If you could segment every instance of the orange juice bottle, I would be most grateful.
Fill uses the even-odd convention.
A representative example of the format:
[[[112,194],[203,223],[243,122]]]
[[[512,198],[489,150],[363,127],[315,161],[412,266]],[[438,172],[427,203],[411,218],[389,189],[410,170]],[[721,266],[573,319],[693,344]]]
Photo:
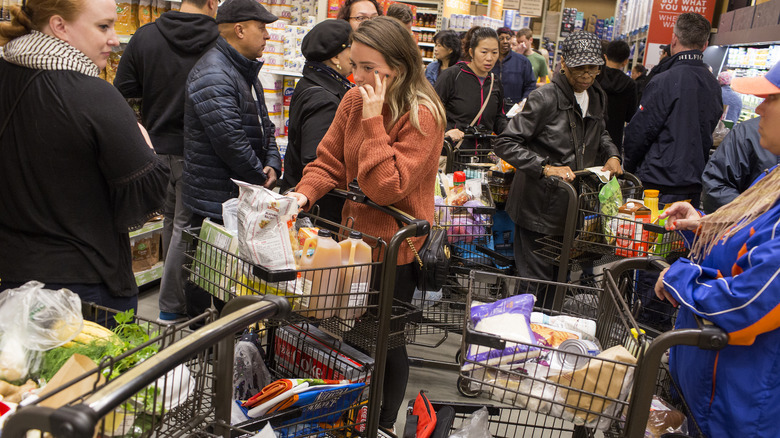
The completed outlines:
[[[362,233],[352,230],[348,238],[339,243],[341,250],[341,264],[347,268],[342,270],[343,286],[339,316],[343,319],[353,319],[362,315],[366,310],[371,277],[372,248],[362,240]]]
[[[302,299],[301,307],[309,310],[301,313],[305,316],[321,319],[330,317],[335,315],[340,303],[341,290],[338,288],[341,262],[341,247],[331,236],[331,232],[326,229],[320,229],[316,237],[307,238],[303,247],[300,263],[304,290],[310,289],[310,296]]]

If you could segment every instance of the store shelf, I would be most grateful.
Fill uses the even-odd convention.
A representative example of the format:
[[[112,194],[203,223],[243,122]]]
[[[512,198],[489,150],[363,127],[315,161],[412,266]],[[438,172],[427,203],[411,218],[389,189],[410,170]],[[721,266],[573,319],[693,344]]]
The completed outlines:
[[[158,220],[160,221],[155,221],[146,223],[143,227],[137,230],[133,231],[129,233],[129,237],[132,238],[140,237],[144,235],[149,234],[155,231],[163,229],[163,220]]]
[[[264,68],[260,71],[264,73],[286,76],[295,77],[303,77],[302,73],[296,71],[279,69],[269,68]]]
[[[149,269],[143,271],[135,272],[134,275],[136,283],[139,287],[159,279],[162,277],[164,262],[160,261]],[[141,228],[129,233],[129,237],[132,239],[141,238],[159,231],[163,229],[163,222],[161,219],[156,221],[148,222]]]
[[[436,60],[434,58],[430,58],[424,57],[421,59],[425,62],[432,62]]]
[[[137,286],[141,286],[152,282],[161,279],[164,269],[164,264],[161,260],[160,262],[156,263],[152,268],[134,273],[134,275]]]
[[[418,42],[418,45],[424,47],[435,47],[435,45],[434,43],[424,42]]]
[[[132,36],[133,35],[117,35],[119,40],[120,44],[125,44],[129,42]]]
[[[727,65],[723,68],[730,69],[747,69],[764,70],[768,70],[772,67],[770,66],[760,66],[740,65]]]
[[[412,26],[412,31],[423,32],[437,32],[436,28]]]

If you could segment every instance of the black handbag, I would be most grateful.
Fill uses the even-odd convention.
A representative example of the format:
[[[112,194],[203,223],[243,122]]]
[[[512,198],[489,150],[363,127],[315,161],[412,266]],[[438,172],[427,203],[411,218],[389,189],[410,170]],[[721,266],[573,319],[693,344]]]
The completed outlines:
[[[446,281],[449,270],[451,252],[447,236],[446,228],[440,227],[431,227],[428,237],[419,251],[416,250],[410,238],[407,238],[407,242],[411,248],[418,264],[418,275],[417,288],[422,291],[437,291],[441,289]]]

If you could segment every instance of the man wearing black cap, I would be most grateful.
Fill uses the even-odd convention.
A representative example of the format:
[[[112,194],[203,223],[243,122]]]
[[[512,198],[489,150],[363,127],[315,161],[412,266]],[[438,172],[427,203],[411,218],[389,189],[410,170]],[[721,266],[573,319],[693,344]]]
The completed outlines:
[[[622,173],[618,151],[605,128],[606,93],[594,82],[604,62],[600,41],[594,34],[578,30],[568,36],[562,47],[562,71],[556,72],[550,83],[531,92],[521,113],[512,119],[506,129],[494,142],[495,153],[517,168],[505,210],[515,223],[514,252],[518,274],[523,277],[547,280],[558,280],[555,266],[537,253],[541,246],[537,241],[543,236],[562,236],[567,209],[567,194],[546,177],[556,176],[568,182],[575,181],[574,171],[604,164],[602,170],[615,174]],[[552,296],[541,293],[539,304],[549,308]]]
[[[238,189],[231,178],[266,187],[272,189],[281,173],[281,160],[274,136],[275,127],[269,118],[263,95],[263,88],[257,75],[263,64],[258,61],[269,38],[265,25],[278,19],[255,0],[228,0],[218,8],[216,19],[220,34],[215,46],[203,55],[188,76],[185,105],[184,129],[185,133],[183,189],[183,201],[193,214],[192,225],[198,225],[205,217],[222,223],[222,203],[238,195]],[[188,314],[192,303],[196,312],[211,302],[195,303],[188,297]]]
[[[168,11],[155,21],[144,26],[135,33],[125,49],[118,67],[114,85],[125,98],[142,98],[142,121],[149,134],[156,153],[162,157],[169,166],[170,174],[164,210],[163,252],[166,263],[160,286],[159,303],[160,312],[158,322],[166,325],[186,320],[186,308],[184,286],[186,280],[182,266],[184,262],[184,245],[182,241],[182,229],[189,224],[191,214],[182,203],[182,184],[184,137],[183,133],[185,89],[187,77],[191,69],[204,53],[214,46],[219,35],[215,18],[218,0],[184,0],[179,11]]]
[[[346,92],[354,86],[347,79],[351,72],[350,57],[350,37],[352,29],[348,22],[341,20],[326,20],[313,27],[303,39],[301,50],[306,59],[302,78],[297,84],[290,103],[289,142],[284,161],[285,169],[280,186],[282,191],[295,187],[301,179],[304,167],[317,157],[317,147],[331,125],[339,105]],[[341,213],[344,201],[338,198],[326,196],[317,202],[320,208],[320,216],[337,223],[341,223]]]

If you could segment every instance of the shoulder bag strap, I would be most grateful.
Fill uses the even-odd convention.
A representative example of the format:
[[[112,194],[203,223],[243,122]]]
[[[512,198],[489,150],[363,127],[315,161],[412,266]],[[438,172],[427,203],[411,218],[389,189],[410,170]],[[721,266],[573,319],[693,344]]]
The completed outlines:
[[[490,73],[491,82],[490,84],[489,91],[487,97],[484,101],[479,111],[469,125],[470,126],[474,126],[479,119],[483,113],[490,99],[492,92],[493,86],[495,81],[493,73]],[[465,139],[461,139],[455,146],[456,151],[460,147],[464,140]]]
[[[0,127],[0,137],[1,137],[10,121],[12,115],[15,109],[18,105],[22,98],[24,93],[26,90],[36,77],[43,73],[43,70],[39,70],[31,76],[24,85],[21,90],[21,91],[12,105],[3,123]]]

